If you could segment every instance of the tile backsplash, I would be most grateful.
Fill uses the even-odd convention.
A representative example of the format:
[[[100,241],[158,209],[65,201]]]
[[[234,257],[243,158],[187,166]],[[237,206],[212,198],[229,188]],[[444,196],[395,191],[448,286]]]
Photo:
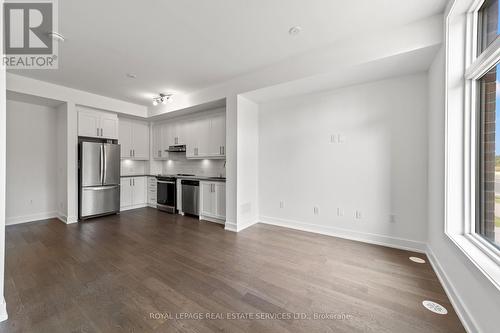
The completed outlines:
[[[225,160],[214,160],[210,159],[198,160],[190,160],[186,159],[184,155],[180,155],[173,159],[163,162],[163,174],[178,174],[176,173],[194,174],[200,176],[221,176],[225,177],[226,173],[225,164]]]
[[[122,160],[121,163],[121,175],[136,175],[147,174],[149,173],[148,166],[149,162],[147,161]]]
[[[187,174],[192,174],[200,176],[221,176],[225,177],[226,173],[225,164],[225,160],[214,160],[210,159],[198,160],[192,160],[188,159],[182,154],[177,154],[167,161],[145,161],[123,160],[121,162],[121,175],[138,175],[149,174],[153,175],[162,174],[176,174],[180,173]]]

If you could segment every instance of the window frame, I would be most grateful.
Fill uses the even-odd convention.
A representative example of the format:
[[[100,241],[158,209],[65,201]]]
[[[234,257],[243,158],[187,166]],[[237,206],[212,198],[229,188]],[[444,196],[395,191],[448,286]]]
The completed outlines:
[[[479,105],[479,79],[500,61],[500,38],[496,38],[488,47],[479,54],[478,40],[479,20],[478,12],[485,0],[469,0],[465,7],[459,8],[458,1],[454,1],[447,11],[445,45],[446,54],[445,75],[445,123],[446,127],[445,150],[445,233],[489,280],[500,290],[500,250],[476,232],[478,181],[479,172],[477,154]]]
[[[468,19],[468,38],[471,40],[466,44],[469,48],[470,57],[466,64],[465,77],[466,93],[470,101],[468,107],[466,107],[466,114],[470,116],[469,127],[470,135],[468,139],[469,153],[469,174],[466,173],[466,181],[470,182],[469,186],[470,190],[465,192],[466,198],[469,202],[470,211],[468,220],[464,229],[464,235],[488,256],[500,265],[500,250],[486,240],[476,232],[476,221],[480,213],[476,211],[477,205],[479,178],[480,174],[477,148],[480,134],[478,130],[480,106],[480,94],[479,81],[487,72],[500,63],[500,38],[496,38],[491,44],[478,55],[479,43],[479,28],[480,18],[478,13],[485,0],[483,0],[476,4],[470,12]]]

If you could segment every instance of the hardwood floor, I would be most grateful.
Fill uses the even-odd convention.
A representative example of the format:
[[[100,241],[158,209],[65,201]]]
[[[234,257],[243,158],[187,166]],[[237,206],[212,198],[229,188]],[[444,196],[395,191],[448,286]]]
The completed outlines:
[[[6,262],[5,295],[10,320],[0,324],[0,332],[210,332],[214,331],[249,332],[465,332],[429,263],[417,264],[407,260],[410,255],[426,256],[409,252],[330,237],[259,224],[239,233],[226,232],[220,225],[198,221],[192,218],[171,215],[147,208],[67,226],[56,220],[6,227]],[[426,299],[437,301],[448,309],[448,315],[439,315],[426,310],[420,303]],[[298,315],[331,314],[329,318],[318,320],[286,317],[294,313]],[[196,313],[212,313],[213,319],[195,320]],[[275,316],[269,319],[247,319],[252,316]],[[243,319],[223,320],[227,315]]]

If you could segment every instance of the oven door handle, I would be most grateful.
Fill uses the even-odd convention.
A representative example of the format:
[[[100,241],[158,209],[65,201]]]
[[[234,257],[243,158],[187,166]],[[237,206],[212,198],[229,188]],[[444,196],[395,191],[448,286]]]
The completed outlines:
[[[166,184],[175,184],[175,182],[165,181],[157,181],[157,183]]]

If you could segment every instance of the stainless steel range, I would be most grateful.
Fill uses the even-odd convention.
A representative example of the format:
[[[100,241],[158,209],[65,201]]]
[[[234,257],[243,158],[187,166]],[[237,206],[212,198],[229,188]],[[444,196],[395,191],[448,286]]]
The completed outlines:
[[[175,176],[157,176],[157,209],[170,213],[175,214],[176,212],[177,199],[176,178]]]

